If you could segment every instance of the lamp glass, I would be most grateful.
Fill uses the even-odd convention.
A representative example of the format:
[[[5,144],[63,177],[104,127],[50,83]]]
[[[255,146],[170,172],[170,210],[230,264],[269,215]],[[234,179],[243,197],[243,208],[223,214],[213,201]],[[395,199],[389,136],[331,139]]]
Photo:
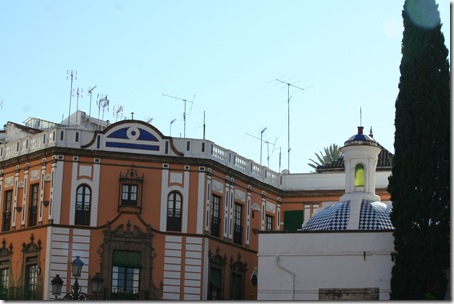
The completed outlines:
[[[80,277],[81,275],[81,271],[84,264],[82,260],[80,260],[79,256],[76,256],[76,260],[75,258],[72,262],[72,268],[73,276],[76,277]]]
[[[103,280],[99,273],[95,273],[97,274],[91,279],[93,292],[96,293],[97,293],[101,292]]]

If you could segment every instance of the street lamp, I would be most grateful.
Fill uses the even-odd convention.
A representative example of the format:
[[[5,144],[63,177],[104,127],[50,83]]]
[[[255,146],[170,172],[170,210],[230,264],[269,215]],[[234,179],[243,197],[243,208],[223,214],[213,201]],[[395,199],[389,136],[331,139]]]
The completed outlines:
[[[73,260],[71,264],[72,264],[72,272],[74,277],[76,278],[76,282],[77,282],[77,278],[81,276],[81,271],[84,264],[82,260],[81,261],[79,256],[76,256],[76,259]]]
[[[97,272],[95,276],[91,278],[92,285],[92,289],[96,296],[102,291],[102,287],[103,279],[99,273]]]
[[[78,282],[78,279],[81,275],[81,271],[84,264],[82,260],[80,260],[79,256],[76,256],[76,259],[73,260],[71,264],[72,266],[72,273],[75,278],[74,286],[71,286],[71,292],[67,294],[62,298],[65,300],[89,300],[87,294],[81,292],[81,288]],[[55,296],[57,300],[61,290],[63,284],[63,280],[57,274],[55,278],[51,281],[52,287],[52,292]]]
[[[59,295],[61,294],[62,284],[63,286],[63,281],[60,277],[59,274],[56,274],[56,277],[51,281],[52,287],[52,293],[55,297],[55,300],[57,300]]]
[[[81,271],[84,264],[82,260],[81,260],[79,256],[76,256],[76,259],[73,260],[71,264],[72,264],[72,273],[75,278],[75,280],[74,284],[71,288],[72,291],[66,295],[63,299],[80,300],[84,300],[88,299],[87,295],[85,293],[81,292],[81,288],[78,282],[78,279],[81,275]]]

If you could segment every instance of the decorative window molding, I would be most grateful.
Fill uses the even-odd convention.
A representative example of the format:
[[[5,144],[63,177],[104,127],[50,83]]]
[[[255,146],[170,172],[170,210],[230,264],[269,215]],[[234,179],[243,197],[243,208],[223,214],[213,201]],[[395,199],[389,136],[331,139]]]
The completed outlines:
[[[41,241],[39,238],[36,244],[34,242],[34,237],[32,233],[30,237],[30,241],[28,244],[24,243],[22,245],[22,250],[23,256],[21,282],[20,286],[22,286],[24,295],[23,299],[32,300],[40,300],[42,297],[42,283],[43,279],[41,275],[40,255],[42,247],[41,246]]]
[[[101,258],[100,272],[103,279],[103,288],[105,296],[104,300],[113,299],[119,295],[114,292],[111,279],[114,270],[114,266],[118,266],[118,261],[114,262],[114,252],[130,252],[140,257],[140,266],[138,290],[138,299],[142,300],[161,299],[162,295],[162,281],[158,289],[153,283],[152,278],[153,261],[155,257],[152,241],[153,234],[149,225],[144,233],[137,225],[132,226],[129,220],[125,225],[121,224],[113,230],[108,223],[103,231],[104,236],[104,240],[100,250],[98,252]]]
[[[1,286],[5,289],[7,289],[11,287],[13,281],[12,268],[12,259],[13,247],[11,242],[9,246],[7,249],[5,240],[4,238],[2,242],[2,246],[0,249],[0,280]]]
[[[245,299],[245,292],[244,288],[245,284],[245,275],[247,271],[247,263],[241,261],[241,255],[238,251],[236,262],[231,255],[230,262],[230,299],[236,300],[241,299]]]
[[[142,197],[143,187],[144,175],[140,176],[138,175],[137,170],[133,167],[129,168],[124,176],[120,173],[119,183],[120,181],[119,193],[119,197],[118,210],[119,212],[121,207],[131,207],[138,208],[140,214],[142,205]]]
[[[220,250],[218,246],[216,249],[216,254],[212,254],[211,247],[208,252],[209,264],[209,272],[208,276],[209,278],[208,287],[208,291],[207,300],[224,300],[225,272],[225,268],[227,257],[224,253],[223,257],[219,254]]]

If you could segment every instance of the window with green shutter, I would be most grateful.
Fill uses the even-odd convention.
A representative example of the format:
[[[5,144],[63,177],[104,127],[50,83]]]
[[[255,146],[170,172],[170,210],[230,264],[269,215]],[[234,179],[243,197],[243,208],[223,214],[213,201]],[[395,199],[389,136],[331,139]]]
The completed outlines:
[[[211,300],[218,300],[222,299],[222,286],[221,273],[222,273],[220,269],[214,267],[210,267],[209,272],[209,290],[208,299]]]
[[[293,210],[291,211],[285,211],[284,214],[284,231],[295,231],[302,228],[302,226],[304,219],[304,210]]]
[[[136,251],[129,251],[115,250],[113,253],[112,261],[112,265],[133,268],[140,268],[142,267],[141,262],[141,256],[140,252]]]
[[[140,252],[134,251],[126,251],[114,250],[112,258],[112,274],[111,297],[113,299],[138,299],[139,287],[140,270],[142,267]]]

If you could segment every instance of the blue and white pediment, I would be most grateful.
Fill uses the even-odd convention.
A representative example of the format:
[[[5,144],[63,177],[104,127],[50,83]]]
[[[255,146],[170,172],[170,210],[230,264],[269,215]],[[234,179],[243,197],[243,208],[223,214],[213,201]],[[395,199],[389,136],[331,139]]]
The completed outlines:
[[[159,130],[145,122],[137,121],[123,121],[111,125],[102,132],[98,132],[90,143],[83,148],[97,149],[106,151],[132,153],[162,155],[178,155],[182,154],[175,150],[171,138],[163,136]]]
[[[106,134],[105,144],[106,148],[112,147],[117,148],[140,150],[160,151],[160,141],[150,130],[146,130],[142,128],[135,125],[128,125],[113,131]]]

